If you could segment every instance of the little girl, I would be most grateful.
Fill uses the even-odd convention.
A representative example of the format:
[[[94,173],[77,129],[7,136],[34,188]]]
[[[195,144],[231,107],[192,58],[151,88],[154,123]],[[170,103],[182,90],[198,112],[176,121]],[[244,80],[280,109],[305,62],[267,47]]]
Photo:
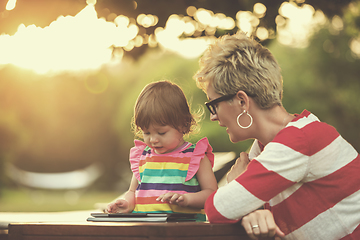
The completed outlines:
[[[146,85],[140,94],[136,102],[134,110],[133,125],[136,135],[142,135],[144,142],[135,139],[135,146],[130,151],[130,163],[133,174],[129,189],[122,198],[110,203],[107,208],[107,212],[112,213],[144,212],[149,213],[198,213],[198,219],[205,220],[203,209],[207,197],[217,189],[217,182],[212,170],[214,159],[211,147],[208,142],[207,138],[203,138],[195,145],[191,143],[184,141],[183,136],[191,131],[196,122],[190,111],[184,92],[177,85],[167,81],[160,81]]]

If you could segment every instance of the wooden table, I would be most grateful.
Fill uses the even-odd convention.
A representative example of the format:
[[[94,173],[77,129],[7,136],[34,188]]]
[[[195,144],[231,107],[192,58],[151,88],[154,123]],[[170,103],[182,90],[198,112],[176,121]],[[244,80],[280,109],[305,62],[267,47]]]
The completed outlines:
[[[205,222],[178,222],[156,223],[139,222],[135,223],[126,222],[122,223],[98,222],[91,222],[67,223],[61,222],[59,223],[10,223],[8,231],[8,240],[71,240],[82,240],[87,239],[96,240],[100,239],[111,240],[142,240],[146,239],[155,240],[179,240],[181,239],[192,240],[248,240],[249,239],[243,228],[240,224],[212,224]]]
[[[0,240],[8,240],[8,230],[0,229]]]

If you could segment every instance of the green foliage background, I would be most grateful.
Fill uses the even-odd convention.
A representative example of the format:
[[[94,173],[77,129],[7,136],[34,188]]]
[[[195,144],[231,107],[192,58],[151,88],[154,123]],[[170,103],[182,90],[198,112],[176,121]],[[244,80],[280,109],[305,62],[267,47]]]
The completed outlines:
[[[121,193],[127,189],[130,178],[130,170],[128,160],[129,149],[133,146],[133,135],[130,124],[135,100],[142,89],[147,83],[167,79],[179,84],[183,89],[194,111],[202,108],[206,98],[205,94],[195,86],[195,82],[192,78],[198,68],[198,59],[186,59],[161,49],[149,49],[136,60],[126,59],[120,65],[104,67],[98,71],[90,72],[64,73],[60,75],[39,75],[30,71],[7,65],[0,68],[0,188],[18,186],[5,175],[6,164],[11,163],[25,170],[39,172],[60,172],[83,168],[94,162],[102,164],[104,174],[92,188],[104,190],[115,190]],[[348,46],[349,40],[359,32],[353,15],[344,14],[346,27],[339,34],[331,34],[326,27],[313,36],[309,47],[302,49],[286,47],[273,40],[267,42],[267,46],[273,53],[281,66],[284,79],[284,106],[291,113],[301,113],[305,108],[317,115],[320,119],[332,125],[359,151],[360,147],[359,133],[360,107],[359,102],[360,80],[359,59],[352,55]],[[252,140],[234,144],[230,142],[227,133],[214,122],[209,121],[209,115],[206,110],[200,132],[189,137],[190,141],[195,142],[206,136],[216,152],[234,151],[238,154],[248,149]]]

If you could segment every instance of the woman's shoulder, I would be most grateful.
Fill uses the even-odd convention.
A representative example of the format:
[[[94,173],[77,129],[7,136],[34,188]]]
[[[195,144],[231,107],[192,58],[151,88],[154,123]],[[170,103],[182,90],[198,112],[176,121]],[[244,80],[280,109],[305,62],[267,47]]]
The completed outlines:
[[[318,117],[306,110],[305,110],[300,114],[295,116],[295,118],[282,130],[275,137],[272,142],[275,143],[279,143],[286,146],[291,149],[302,152],[309,156],[318,151],[322,149],[328,145],[333,141],[340,135],[334,127],[324,122],[321,122]]]
[[[312,113],[305,109],[301,114],[294,114],[295,118],[287,125],[289,126],[293,126],[299,128],[301,128],[311,123],[318,122],[320,122],[320,120]]]
[[[292,127],[301,130],[301,132],[308,136],[311,135],[315,137],[318,136],[323,138],[322,134],[332,134],[339,135],[339,134],[335,128],[325,122],[320,121],[318,117],[314,114],[306,110],[304,110],[301,114],[297,115],[295,115],[295,118],[286,126],[291,128]]]

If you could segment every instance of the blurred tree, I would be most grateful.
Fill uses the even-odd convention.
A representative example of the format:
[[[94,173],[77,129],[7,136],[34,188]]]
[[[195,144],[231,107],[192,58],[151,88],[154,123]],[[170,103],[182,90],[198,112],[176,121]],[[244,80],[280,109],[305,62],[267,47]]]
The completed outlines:
[[[2,112],[0,120],[0,145],[1,155],[9,155],[7,161],[24,170],[36,172],[65,172],[83,168],[96,161],[109,173],[104,177],[112,179],[119,177],[114,172],[109,170],[119,161],[119,153],[123,152],[121,148],[122,138],[118,138],[111,123],[117,104],[116,98],[121,91],[115,86],[111,86],[117,79],[108,79],[105,73],[99,72],[90,72],[80,75],[64,73],[56,76],[38,75],[30,71],[7,66],[1,70],[0,89],[0,108]],[[3,158],[0,163],[5,166],[5,162]],[[2,172],[5,168],[0,168]]]
[[[279,14],[279,9],[282,4],[290,1],[278,0],[228,0],[224,1],[210,0],[182,0],[172,1],[170,5],[168,0],[158,0],[154,1],[146,0],[98,0],[96,6],[99,16],[107,18],[112,13],[119,15],[124,15],[134,19],[141,14],[151,14],[157,16],[159,20],[157,25],[150,27],[144,27],[139,25],[140,30],[139,35],[152,35],[157,27],[165,27],[167,21],[170,15],[175,14],[186,16],[190,15],[191,18],[196,20],[194,16],[188,11],[188,6],[193,6],[198,9],[201,8],[212,11],[214,13],[222,13],[236,20],[238,11],[245,11],[254,12],[254,5],[261,2],[266,8],[266,13],[264,16],[254,15],[259,18],[259,24],[253,30],[252,35],[256,37],[256,31],[258,27],[265,27],[270,33],[270,38],[262,41],[265,46],[276,34],[276,18]],[[295,3],[299,6],[306,4],[312,5],[316,10],[320,10],[330,19],[336,15],[343,16],[343,10],[352,2],[357,2],[357,0],[336,0],[332,1],[322,0],[297,0],[289,2]],[[136,59],[146,51],[147,45],[143,45],[127,53]],[[218,36],[229,33],[232,34],[238,31],[238,27],[227,30],[217,28],[213,35]],[[205,30],[192,36],[195,37],[210,35]]]
[[[3,189],[7,182],[5,174],[6,162],[8,162],[11,155],[14,151],[19,145],[19,142],[23,133],[19,131],[19,127],[17,126],[18,122],[16,119],[12,118],[11,114],[4,114],[4,112],[0,112],[1,116],[0,121],[0,197]]]
[[[14,162],[30,170],[45,171],[66,171],[72,168],[81,168],[90,162],[99,161],[104,163],[106,174],[98,188],[112,188],[120,178],[128,181],[128,157],[129,149],[133,144],[133,135],[130,130],[133,105],[137,96],[146,83],[162,79],[168,79],[178,83],[184,90],[195,109],[206,100],[206,96],[197,88],[191,78],[198,68],[197,59],[185,60],[180,57],[152,50],[146,44],[125,53],[138,61],[123,62],[118,66],[100,69],[100,73],[63,74],[56,76],[42,76],[10,65],[0,69],[0,98],[1,120],[13,115],[15,119],[12,123],[0,121],[0,149],[3,157],[10,152],[8,145],[20,147]],[[359,40],[360,12],[358,1],[343,0],[335,1],[315,0],[303,1],[292,1],[300,6],[304,4],[310,4],[323,11],[330,20],[327,27],[315,35],[308,48],[303,49],[285,48],[274,41],[269,40],[263,41],[275,54],[280,63],[284,73],[284,105],[292,112],[298,112],[305,108],[315,112],[321,119],[335,126],[359,151],[358,126],[360,114],[358,94],[359,90],[359,58],[350,47],[349,42],[356,45]],[[238,0],[219,1],[211,0],[178,0],[174,1],[156,0],[98,0],[96,6],[99,16],[113,22],[113,17],[122,14],[136,19],[141,13],[157,15],[160,21],[154,26],[148,27],[139,26],[139,35],[152,34],[157,27],[164,27],[171,13],[191,17],[187,11],[188,6],[207,9],[217,13],[222,13],[235,19],[239,10],[253,12],[254,3],[261,2],[266,6],[266,14],[260,18],[259,26],[263,26],[277,34],[276,20],[279,8],[285,1],[281,0],[268,1]],[[35,0],[34,1],[18,0],[18,6],[4,19],[0,19],[0,23],[9,22],[17,17],[21,20],[24,13],[29,24],[40,19],[32,17],[45,11],[40,6],[54,10],[50,16],[50,10],[38,26],[46,26],[60,15],[75,14],[84,7],[86,1],[74,0],[63,0],[57,9],[58,1]],[[201,134],[190,137],[192,142],[206,135],[214,147],[214,151],[245,151],[250,142],[231,144],[225,131],[210,122],[207,115],[202,125]],[[229,30],[219,29],[214,32],[215,36],[236,32],[238,27]],[[203,30],[198,35],[186,36],[193,38],[210,34]],[[334,25],[339,24],[343,23],[343,28],[334,30]],[[26,135],[24,144],[17,141]],[[0,33],[4,28],[5,24],[0,24]],[[29,11],[31,5],[35,10]],[[5,161],[0,158],[0,164]]]
[[[254,4],[261,3],[266,6],[266,15],[261,20],[263,25],[276,30],[275,19],[278,14],[278,10],[282,3],[289,1],[279,0],[228,0],[224,1],[208,0],[182,0],[172,1],[170,5],[168,0],[157,0],[153,1],[147,0],[98,0],[95,7],[100,10],[99,13],[104,15],[101,17],[107,17],[108,11],[114,12],[119,15],[121,14],[135,19],[140,13],[151,14],[158,16],[159,20],[158,26],[164,27],[169,16],[175,14],[187,15],[187,9],[189,6],[193,6],[197,8],[204,8],[212,11],[215,13],[222,13],[235,19],[238,11],[253,11]],[[313,6],[317,10],[321,10],[329,19],[336,15],[342,16],[344,8],[355,0],[336,0],[332,1],[322,0],[298,0],[289,2],[296,2],[300,6],[305,3]],[[232,32],[236,32],[236,28]],[[149,29],[150,31],[154,29]]]
[[[336,127],[343,137],[348,141],[360,152],[360,144],[359,135],[360,129],[359,125],[360,117],[359,95],[360,87],[359,77],[360,73],[360,48],[355,46],[359,39],[359,26],[357,22],[360,12],[360,2],[352,5],[344,11],[343,18],[337,18],[324,25],[324,27],[313,35],[307,48],[299,49],[288,47],[285,48],[277,43],[271,44],[270,48],[277,58],[283,70],[284,82],[284,105],[291,112],[300,112],[305,108],[313,112],[322,120]]]
[[[170,16],[174,14],[187,17],[201,25],[194,15],[194,11],[189,10],[190,6],[200,9],[205,9],[209,11],[213,14],[220,13],[235,20],[239,11],[246,11],[254,16],[259,21],[253,29],[251,34],[256,37],[256,32],[259,27],[265,27],[269,32],[269,38],[262,39],[264,46],[276,36],[277,28],[276,18],[279,14],[279,9],[282,4],[291,2],[301,6],[305,4],[309,4],[313,6],[315,10],[321,10],[330,20],[335,16],[343,16],[343,11],[349,4],[358,2],[358,0],[335,0],[331,1],[323,0],[293,0],[289,1],[279,0],[228,0],[224,1],[212,0],[178,0],[169,2],[168,0],[97,0],[95,6],[99,17],[105,18],[108,21],[113,21],[119,15],[123,15],[133,19],[130,21],[139,27],[139,31],[138,35],[144,37],[153,35],[156,28],[160,27],[164,28]],[[15,9],[10,11],[6,11],[5,7],[7,0],[0,0],[0,21],[6,21],[7,24],[0,24],[0,33],[5,32],[11,35],[16,32],[17,27],[22,23],[26,25],[34,24],[41,27],[47,26],[60,15],[74,15],[80,11],[86,4],[86,0],[66,0],[58,1],[36,0],[31,1],[22,0],[18,0]],[[237,25],[230,29],[224,29],[218,28],[213,31],[207,31],[205,28],[188,37],[196,37],[210,35],[219,36],[228,33],[236,33],[239,29]],[[147,26],[143,26],[136,21],[140,14],[151,14],[156,16],[158,21],[155,25]],[[145,52],[149,45],[143,44],[130,50],[126,52],[127,55],[137,59]],[[255,13],[254,7],[256,3],[261,3],[265,8],[264,14]],[[37,17],[41,14],[41,18]]]

